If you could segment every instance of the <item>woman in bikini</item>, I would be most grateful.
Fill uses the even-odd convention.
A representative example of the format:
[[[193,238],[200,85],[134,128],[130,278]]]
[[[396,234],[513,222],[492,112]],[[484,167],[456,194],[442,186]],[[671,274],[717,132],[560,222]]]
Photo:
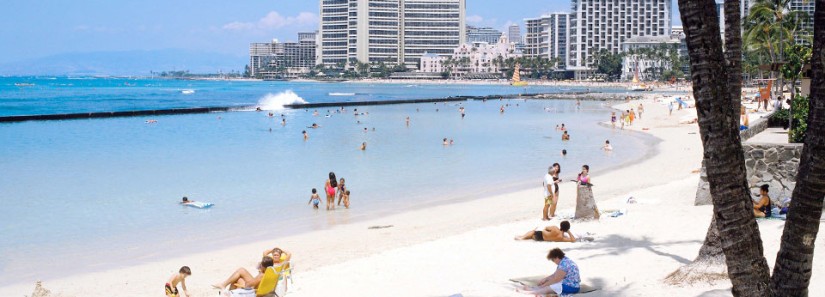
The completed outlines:
[[[562,181],[559,179],[560,169],[560,164],[555,162],[552,166],[553,169],[551,173],[553,179],[553,183],[554,191],[553,196],[552,203],[549,210],[549,217],[552,218],[555,216],[556,207],[559,199],[559,183]]]
[[[328,180],[326,180],[325,185],[325,189],[327,200],[327,210],[334,209],[335,207],[335,200],[336,188],[338,187],[338,183],[334,172],[330,172]]]

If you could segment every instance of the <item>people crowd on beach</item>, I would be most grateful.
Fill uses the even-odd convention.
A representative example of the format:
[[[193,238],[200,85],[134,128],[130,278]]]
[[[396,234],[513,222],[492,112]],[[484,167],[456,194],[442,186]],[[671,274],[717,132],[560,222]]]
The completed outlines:
[[[532,294],[544,294],[548,293],[569,294],[579,292],[580,282],[578,266],[559,249],[555,248],[548,253],[547,259],[556,264],[557,268],[553,274],[543,279],[535,286],[521,288],[524,292]],[[268,269],[290,262],[291,255],[277,247],[263,252],[263,256],[257,267],[257,275],[244,268],[238,268],[224,281],[213,286],[221,290],[231,289],[254,289],[258,287]],[[560,197],[559,186],[562,182],[560,163],[553,163],[548,169],[543,181],[544,203],[542,214],[542,220],[553,220],[556,216],[556,212]],[[576,242],[578,238],[572,233],[570,221],[560,221],[558,226],[549,225],[539,230],[533,230],[514,238],[517,240],[530,240],[544,242]],[[334,172],[329,172],[322,189],[326,197],[326,210],[333,210],[339,206],[350,207],[350,191],[344,178],[338,178]],[[610,117],[611,125],[614,129],[620,122],[622,128],[633,125],[634,121],[641,118],[644,111],[644,105],[640,104],[636,107],[622,111],[620,118],[614,110]],[[177,285],[181,283],[184,293],[188,295],[184,279],[192,273],[187,266],[177,274],[172,276],[166,286],[167,294],[178,294]],[[582,170],[574,180],[578,186],[592,186],[588,165],[583,165]],[[308,204],[319,210],[322,200],[317,188],[312,188]],[[571,141],[569,128],[563,123],[555,127],[561,134],[561,141]],[[754,213],[766,210],[764,202],[754,203]],[[442,146],[449,146],[454,144],[453,138],[443,137]],[[613,150],[610,140],[605,140],[602,150],[607,151]],[[466,110],[464,106],[459,106],[458,111],[462,119],[466,117]],[[365,151],[368,143],[363,141],[358,150]],[[302,133],[304,141],[308,141],[309,135],[305,129]],[[411,122],[410,117],[405,116],[405,126],[409,127]],[[319,129],[320,125],[314,123],[306,128]],[[501,114],[509,104],[499,106]],[[561,149],[562,157],[567,156],[567,149]],[[366,115],[355,109],[355,116]],[[576,109],[580,108],[582,102],[576,101]],[[287,119],[283,118],[280,124],[285,125]],[[370,130],[365,127],[362,132],[366,133]],[[318,116],[317,109],[312,115]],[[767,189],[762,196],[767,197]]]

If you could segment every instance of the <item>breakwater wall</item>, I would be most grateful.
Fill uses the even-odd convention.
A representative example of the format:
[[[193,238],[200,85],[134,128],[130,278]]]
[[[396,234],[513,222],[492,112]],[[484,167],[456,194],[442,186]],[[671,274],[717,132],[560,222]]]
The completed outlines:
[[[478,96],[454,96],[442,98],[376,101],[360,101],[338,102],[295,104],[285,105],[286,108],[295,109],[300,109],[334,107],[386,105],[450,102],[457,102],[471,100],[485,100],[508,99],[571,99],[594,100],[609,100],[615,98],[611,96],[604,96],[600,93],[588,92],[569,92],[567,93],[550,93],[492,95]],[[69,120],[124,117],[153,116],[207,113],[236,111],[243,110],[254,110],[257,106],[225,106],[145,110],[123,111],[78,113],[54,114],[28,115],[0,116],[0,123],[7,123],[31,121]],[[623,98],[624,95],[615,94]]]

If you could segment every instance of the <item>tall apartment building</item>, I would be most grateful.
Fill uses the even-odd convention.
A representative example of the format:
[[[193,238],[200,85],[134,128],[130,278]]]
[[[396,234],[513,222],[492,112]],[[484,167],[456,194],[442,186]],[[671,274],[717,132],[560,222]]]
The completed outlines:
[[[523,42],[520,26],[517,24],[515,24],[508,27],[508,32],[507,36],[510,42],[512,42],[518,44],[522,44]]]
[[[626,39],[637,36],[670,36],[672,24],[672,0],[616,0],[612,1],[600,0],[572,0],[572,12],[570,22],[570,45],[568,69],[577,71],[577,76],[591,70],[594,55],[600,50],[605,49],[612,53],[617,54],[622,51],[622,45]]]
[[[315,66],[316,58],[316,32],[310,32],[306,33],[298,33],[298,42],[279,42],[276,40],[266,43],[250,43],[250,73],[251,77],[274,78],[277,76],[284,77],[293,77],[308,72]]]
[[[466,41],[465,14],[466,0],[320,0],[321,18],[318,63],[330,66],[343,64],[353,68],[353,62],[372,63],[383,62],[388,65],[406,64],[408,68],[417,68],[421,57],[426,53],[439,54],[451,54],[454,49]]]
[[[815,6],[815,2],[811,0],[791,0],[790,5],[790,11],[802,11],[808,14],[806,19],[802,20],[800,29],[804,30],[803,32],[797,33],[796,37],[796,42],[800,44],[805,43],[810,44],[809,41],[804,40],[807,38],[811,38],[812,41],[813,31]]]
[[[466,41],[467,43],[480,42],[486,42],[492,44],[497,43],[503,34],[502,32],[497,30],[490,27],[481,27],[467,26],[466,33],[467,34]]]
[[[558,59],[558,67],[566,67],[569,62],[569,56],[568,54],[570,41],[571,15],[567,13],[553,13],[538,18],[530,19],[525,19],[526,28],[526,32],[524,52],[526,56],[537,57],[541,57],[553,60]]]

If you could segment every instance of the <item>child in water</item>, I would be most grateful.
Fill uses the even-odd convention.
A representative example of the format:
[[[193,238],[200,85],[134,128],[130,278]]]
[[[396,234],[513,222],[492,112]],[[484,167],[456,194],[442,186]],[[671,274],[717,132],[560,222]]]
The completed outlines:
[[[348,209],[350,204],[349,202],[350,192],[349,190],[345,190],[347,191],[342,195],[344,206]]]
[[[179,273],[173,274],[165,285],[165,292],[167,297],[178,297],[180,293],[177,288],[177,284],[180,282],[185,296],[191,296],[188,291],[185,282],[185,278],[191,275],[191,271],[188,266],[184,266],[180,268]]]
[[[310,203],[312,204],[314,209],[319,209],[319,205],[321,201],[316,189],[314,187],[311,191],[312,193],[311,197],[308,203],[309,205]]]

